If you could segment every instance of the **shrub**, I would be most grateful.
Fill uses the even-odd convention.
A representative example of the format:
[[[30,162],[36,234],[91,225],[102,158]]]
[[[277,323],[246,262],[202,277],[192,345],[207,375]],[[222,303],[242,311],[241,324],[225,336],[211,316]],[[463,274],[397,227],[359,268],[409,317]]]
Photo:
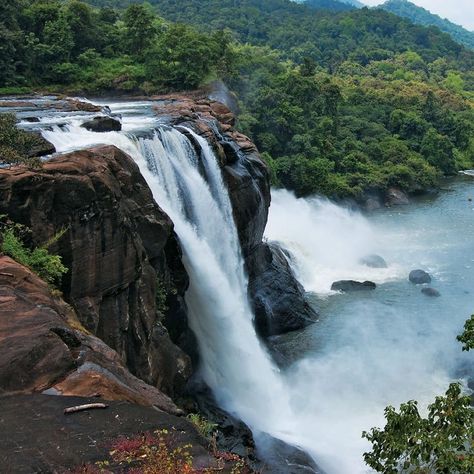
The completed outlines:
[[[213,434],[217,427],[217,424],[210,422],[209,420],[198,414],[193,413],[187,416],[188,420],[195,426],[198,431],[204,438],[209,439],[211,438]]]
[[[33,134],[20,130],[16,126],[16,117],[12,114],[0,114],[0,165],[5,164],[25,164],[32,167],[37,167],[42,163],[37,157],[30,157],[29,154],[32,148],[37,145],[39,141],[38,137]]]
[[[19,263],[28,267],[44,280],[52,286],[59,285],[62,277],[68,270],[61,262],[61,256],[50,254],[48,248],[55,242],[65,233],[66,229],[64,229],[59,232],[43,246],[32,249],[27,248],[22,240],[30,231],[27,227],[7,221],[0,224],[0,233],[2,238],[1,251],[12,258]]]

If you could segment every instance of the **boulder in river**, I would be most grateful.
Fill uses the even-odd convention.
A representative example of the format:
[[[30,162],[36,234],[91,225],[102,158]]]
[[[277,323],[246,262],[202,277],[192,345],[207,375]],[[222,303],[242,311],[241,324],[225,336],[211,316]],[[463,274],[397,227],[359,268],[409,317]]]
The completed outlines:
[[[437,290],[433,288],[429,287],[426,287],[421,289],[421,293],[422,293],[427,296],[432,297],[437,297],[441,296],[440,292]]]
[[[386,191],[385,202],[388,207],[401,205],[405,205],[409,204],[409,200],[407,194],[403,191],[398,188],[392,187]]]
[[[101,132],[120,131],[122,128],[121,122],[113,117],[108,117],[98,116],[89,121],[82,123],[81,127],[94,132]]]
[[[410,282],[411,282],[415,284],[422,284],[431,283],[431,277],[426,271],[418,269],[410,272],[409,277]]]
[[[331,290],[336,291],[350,292],[359,291],[373,290],[376,288],[376,284],[370,281],[360,282],[352,280],[343,280],[332,283]]]
[[[387,264],[385,260],[380,256],[375,254],[371,254],[366,256],[361,259],[360,259],[359,263],[371,268],[387,268]]]

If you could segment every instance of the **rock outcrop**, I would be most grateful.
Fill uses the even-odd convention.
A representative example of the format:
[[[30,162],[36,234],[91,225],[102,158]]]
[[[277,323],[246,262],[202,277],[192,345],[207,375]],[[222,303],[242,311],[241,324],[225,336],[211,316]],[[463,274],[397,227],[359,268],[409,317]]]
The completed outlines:
[[[0,351],[2,355],[0,359],[0,395],[42,392],[54,394],[82,396],[97,396],[107,400],[123,400],[145,406],[155,406],[168,412],[178,414],[179,410],[170,399],[156,388],[148,385],[133,375],[124,367],[118,354],[103,342],[82,327],[74,310],[60,298],[54,297],[45,282],[29,270],[6,256],[0,256]]]
[[[295,277],[288,262],[287,257],[280,247],[274,243],[262,243],[249,257],[248,266],[251,270],[249,274],[249,292],[254,309],[256,327],[260,334],[265,337],[286,333],[294,330],[301,329],[317,321],[318,315],[305,299],[305,292],[302,286]]]
[[[376,284],[370,281],[360,282],[352,280],[342,280],[333,283],[331,287],[331,291],[353,292],[358,291],[363,291],[372,290],[376,289]]]
[[[256,327],[262,336],[280,334],[305,327],[317,319],[317,314],[305,300],[304,290],[295,277],[282,251],[274,245],[269,246],[261,242],[267,221],[270,202],[269,171],[251,140],[234,129],[235,117],[229,108],[223,104],[212,100],[200,98],[194,99],[178,96],[169,96],[155,106],[156,113],[173,125],[185,125],[193,129],[210,143],[220,161],[224,179],[228,189],[234,216],[249,279],[249,296],[256,314]]]
[[[102,133],[102,132],[119,131],[122,129],[121,122],[117,119],[112,117],[104,116],[99,116],[83,123],[81,127],[86,129],[90,131]]]
[[[172,342],[164,325],[165,319],[173,320],[173,315],[165,308],[172,308],[177,318],[183,318],[184,308],[183,296],[188,284],[187,276],[181,263],[181,256],[171,221],[153,200],[151,192],[133,160],[114,147],[108,146],[57,156],[45,164],[42,169],[33,171],[20,167],[0,171],[0,213],[7,214],[15,221],[31,227],[35,245],[41,245],[62,229],[64,234],[50,249],[62,256],[63,262],[69,269],[62,286],[66,300],[73,306],[82,325],[116,351],[123,362],[135,376],[171,395],[182,388],[191,371],[190,358]],[[163,308],[157,308],[157,293],[168,295]]]

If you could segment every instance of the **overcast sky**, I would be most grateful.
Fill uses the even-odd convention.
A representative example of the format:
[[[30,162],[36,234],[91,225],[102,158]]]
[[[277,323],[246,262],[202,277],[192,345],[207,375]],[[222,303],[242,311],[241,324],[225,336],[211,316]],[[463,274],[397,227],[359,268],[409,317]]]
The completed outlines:
[[[447,18],[453,22],[459,24],[472,31],[474,31],[474,0],[410,0],[412,2],[429,10],[433,13],[437,14],[444,18]],[[381,0],[360,0],[364,3],[371,6],[383,3]]]

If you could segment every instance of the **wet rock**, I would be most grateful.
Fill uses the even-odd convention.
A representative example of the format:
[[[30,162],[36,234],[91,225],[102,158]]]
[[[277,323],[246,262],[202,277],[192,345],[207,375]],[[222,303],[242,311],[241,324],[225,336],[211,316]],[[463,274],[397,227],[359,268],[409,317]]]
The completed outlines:
[[[29,117],[23,117],[22,120],[31,123],[39,123],[40,121],[39,117],[31,116]]]
[[[365,265],[371,268],[387,268],[387,264],[385,260],[381,256],[374,254],[370,255],[368,255],[363,258],[360,260],[360,264]]]
[[[287,257],[282,249],[275,243],[262,243],[249,257],[247,261],[249,269],[249,294],[254,310],[256,327],[260,335],[266,337],[285,333],[306,327],[318,320],[318,315],[306,300],[304,288],[297,280],[288,262]]]
[[[264,466],[262,470],[263,473],[274,474],[323,474],[323,472],[308,454],[299,448],[266,434],[261,434],[258,439],[258,448],[257,453],[260,458],[264,460]]]
[[[363,291],[372,290],[376,289],[376,284],[370,281],[360,282],[352,280],[342,280],[333,283],[331,287],[331,291],[353,292],[358,291]]]
[[[431,283],[431,277],[426,271],[418,269],[410,272],[409,277],[410,282],[411,282],[415,284],[422,284]]]
[[[106,116],[104,117],[94,117],[92,120],[84,122],[81,127],[94,132],[103,132],[120,131],[122,127],[121,122],[114,118]]]
[[[429,287],[426,287],[421,289],[421,293],[422,293],[427,296],[432,297],[440,297],[441,295],[439,291],[433,288]]]
[[[36,157],[40,157],[52,154],[56,152],[55,146],[43,137],[40,132],[30,132],[35,136],[35,140],[33,145],[30,149],[28,155],[31,158]]]
[[[387,206],[392,206],[405,205],[409,204],[409,200],[407,194],[403,191],[395,187],[391,187],[386,191],[385,198],[385,202]]]

